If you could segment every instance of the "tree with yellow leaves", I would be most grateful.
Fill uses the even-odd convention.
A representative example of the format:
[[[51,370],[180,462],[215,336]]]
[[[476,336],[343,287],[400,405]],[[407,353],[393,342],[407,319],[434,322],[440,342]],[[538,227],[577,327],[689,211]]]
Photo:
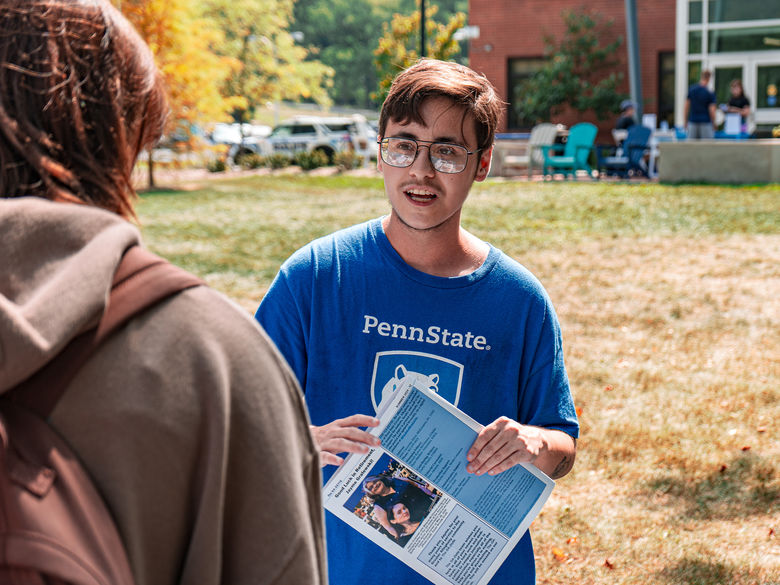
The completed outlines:
[[[380,39],[378,48],[374,51],[376,68],[379,74],[379,91],[372,97],[381,103],[386,96],[394,78],[402,71],[419,59],[418,42],[420,27],[420,12],[418,11],[410,15],[395,14],[390,24],[383,24],[383,35]],[[461,50],[454,36],[455,32],[466,23],[466,15],[461,12],[456,13],[446,24],[437,23],[432,18],[439,9],[434,4],[427,12],[426,23],[426,56],[437,59],[446,60],[457,54]]]
[[[331,105],[326,89],[331,82],[333,70],[316,60],[307,60],[309,51],[295,42],[293,34],[288,30],[292,18],[293,0],[202,0],[206,16],[222,30],[223,40],[212,48],[219,54],[239,62],[239,67],[233,70],[224,83],[222,94],[238,98],[233,111],[234,120],[245,123],[251,120],[257,107],[266,103],[287,100],[297,101],[301,99],[312,100],[322,105]]]
[[[204,17],[200,5],[190,0],[114,0],[117,6],[134,26],[150,47],[167,86],[170,111],[167,132],[183,130],[191,137],[190,130],[197,124],[227,119],[228,113],[236,104],[236,99],[224,97],[220,90],[223,83],[241,66],[236,60],[226,56],[217,55],[211,47],[222,43],[223,33],[215,24]],[[152,158],[150,154],[149,161],[149,185],[154,185]]]

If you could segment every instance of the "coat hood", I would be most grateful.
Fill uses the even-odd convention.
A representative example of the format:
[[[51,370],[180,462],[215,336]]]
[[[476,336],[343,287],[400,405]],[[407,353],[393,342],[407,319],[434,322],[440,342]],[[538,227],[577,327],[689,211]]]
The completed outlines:
[[[115,214],[85,205],[51,202],[40,198],[27,197],[12,199],[0,199],[0,231],[3,251],[0,255],[0,394],[12,388],[50,361],[73,338],[97,324],[105,308],[115,270],[125,250],[140,241],[140,234],[136,228]]]

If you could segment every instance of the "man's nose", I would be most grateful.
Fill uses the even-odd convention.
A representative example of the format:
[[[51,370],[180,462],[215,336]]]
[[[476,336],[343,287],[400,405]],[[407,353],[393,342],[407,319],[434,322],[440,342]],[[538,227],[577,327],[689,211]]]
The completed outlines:
[[[430,159],[430,145],[424,144],[418,144],[417,152],[414,160],[410,168],[410,173],[415,175],[430,176],[435,176],[435,170]],[[422,147],[427,149],[425,153],[422,152]]]

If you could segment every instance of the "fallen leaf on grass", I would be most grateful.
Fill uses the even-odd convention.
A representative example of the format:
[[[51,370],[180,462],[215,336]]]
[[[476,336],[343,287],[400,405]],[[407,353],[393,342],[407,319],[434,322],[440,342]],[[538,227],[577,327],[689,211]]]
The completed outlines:
[[[564,551],[556,547],[552,547],[552,553],[554,556],[558,561],[562,561],[566,560],[567,555]]]
[[[567,539],[566,542],[568,544],[574,544],[578,542],[578,537],[574,536]]]
[[[752,446],[746,445],[740,448],[742,449],[740,450],[744,451],[748,451],[752,448],[750,447]]]
[[[615,568],[615,564],[610,558],[606,558],[604,562],[604,566],[611,570]]]

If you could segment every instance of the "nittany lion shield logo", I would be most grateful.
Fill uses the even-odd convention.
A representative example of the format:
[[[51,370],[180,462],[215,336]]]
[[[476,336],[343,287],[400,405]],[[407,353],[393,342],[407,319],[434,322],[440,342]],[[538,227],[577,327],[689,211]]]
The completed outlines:
[[[458,405],[462,381],[463,365],[442,357],[425,353],[405,351],[387,351],[376,354],[371,386],[372,400],[373,405],[376,411],[383,399],[394,392],[401,379],[408,376],[414,377],[417,386],[436,393],[449,402],[456,406]]]

